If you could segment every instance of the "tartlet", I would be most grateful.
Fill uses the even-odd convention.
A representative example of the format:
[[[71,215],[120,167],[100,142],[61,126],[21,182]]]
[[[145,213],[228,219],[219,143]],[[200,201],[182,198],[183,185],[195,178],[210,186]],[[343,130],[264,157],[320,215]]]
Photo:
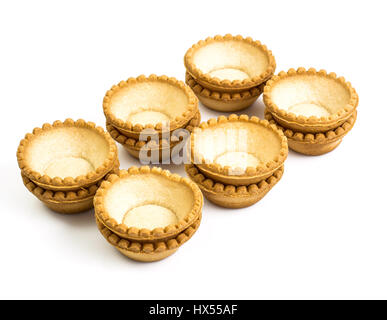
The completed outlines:
[[[147,142],[134,139],[123,134],[112,125],[110,123],[106,123],[106,127],[108,132],[113,139],[117,142],[121,144],[129,153],[129,154],[138,159],[139,159],[141,150],[147,143]],[[162,157],[163,152],[167,152],[169,157],[172,153],[172,148],[178,144],[185,136],[184,132],[180,132],[178,136],[177,136],[173,132],[169,133],[168,132],[170,143],[162,137],[159,137],[158,144],[154,139],[154,143],[150,143],[146,148],[148,157],[149,155],[150,157],[151,149],[156,149],[160,152],[157,161],[159,162]],[[182,128],[188,131],[187,134],[191,132],[194,128],[200,124],[201,118],[200,112],[197,113],[190,121],[186,127]]]
[[[55,121],[52,125],[47,123],[40,128],[35,128],[32,133],[28,133],[20,143],[17,152],[17,159],[22,175],[28,178],[35,184],[44,189],[58,191],[68,191],[77,190],[82,187],[87,187],[96,183],[112,170],[117,160],[117,148],[114,141],[101,127],[97,127],[94,123],[85,121],[81,119],[76,121],[67,118],[64,122],[59,121]]]
[[[305,133],[319,133],[328,131],[336,128],[340,126],[350,118],[358,105],[358,96],[354,88],[342,77],[337,77],[335,73],[328,73],[324,70],[317,71],[312,68],[308,70],[304,68],[298,68],[297,70],[291,69],[287,72],[280,72],[277,76],[273,76],[267,83],[264,89],[263,99],[267,109],[278,124],[286,128]]]
[[[265,118],[271,123],[277,125],[284,133],[288,140],[289,148],[297,152],[308,155],[321,155],[329,152],[335,149],[341,142],[343,138],[353,127],[356,121],[357,115],[356,109],[349,118],[340,126],[334,129],[325,132],[317,133],[308,133],[296,132],[292,130],[281,127],[274,119],[271,113],[265,110]]]
[[[269,177],[283,165],[288,153],[288,149],[287,140],[282,131],[266,120],[261,120],[255,116],[250,118],[246,115],[238,116],[234,114],[227,117],[221,116],[217,119],[211,119],[206,122],[201,123],[199,127],[195,128],[191,137],[191,160],[205,176],[214,180],[225,184],[240,185],[247,185],[256,183]]]
[[[185,170],[188,175],[199,187],[207,199],[217,205],[227,208],[242,208],[250,206],[262,199],[274,186],[281,179],[284,170],[283,166],[277,170],[268,178],[256,184],[252,184],[245,186],[225,185],[204,176],[196,166],[192,164],[185,165]]]
[[[273,75],[276,65],[275,60],[271,52],[263,45],[259,41],[255,41],[249,37],[245,38],[239,35],[235,36],[228,34],[224,36],[218,35],[214,37],[210,37],[195,44],[186,52],[184,59],[185,66],[189,74],[202,86],[210,90],[225,92],[232,92],[250,89],[263,83]]]
[[[107,180],[103,182],[98,190],[94,199],[95,214],[99,221],[120,237],[131,240],[140,241],[154,241],[171,239],[191,226],[200,216],[203,203],[203,196],[198,186],[189,179],[171,173],[158,167],[151,168],[145,166],[141,167],[132,167],[127,170],[122,170],[117,174],[110,175]]]
[[[182,82],[171,77],[151,75],[148,78],[143,75],[136,78],[130,78],[126,81],[121,81],[118,85],[114,85],[106,94],[103,100],[103,109],[107,122],[111,124],[124,135],[138,140],[141,132],[146,128],[153,129],[160,133],[167,128],[171,131],[186,126],[192,118],[198,111],[198,100],[190,88]]]
[[[175,237],[168,240],[163,240],[152,242],[142,242],[130,240],[121,237],[113,232],[108,228],[97,218],[96,219],[97,227],[106,240],[120,252],[130,259],[142,262],[152,262],[159,261],[168,257],[175,253],[180,247],[192,237],[200,226],[201,215],[193,224]]]
[[[186,84],[189,85],[196,95],[201,103],[212,110],[224,112],[231,112],[238,111],[244,109],[248,107],[256,101],[263,91],[264,83],[256,87],[250,89],[237,92],[229,92],[213,91],[206,88],[202,86],[186,71]]]

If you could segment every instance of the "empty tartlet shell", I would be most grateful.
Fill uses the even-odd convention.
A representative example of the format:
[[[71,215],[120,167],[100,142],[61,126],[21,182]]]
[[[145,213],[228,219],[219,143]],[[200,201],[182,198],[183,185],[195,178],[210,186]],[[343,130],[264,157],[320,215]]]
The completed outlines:
[[[254,87],[248,90],[237,92],[232,93],[228,92],[212,91],[203,87],[187,72],[186,75],[186,83],[194,92],[197,96],[200,102],[207,107],[215,111],[228,112],[238,111],[244,109],[248,107],[256,101],[263,91],[264,84],[259,85],[258,87]]]
[[[227,208],[244,208],[253,205],[264,197],[282,177],[284,170],[283,166],[275,171],[270,177],[256,184],[252,184],[244,186],[226,185],[211,179],[202,174],[196,166],[192,164],[185,165],[185,170],[190,178],[196,183],[197,183],[204,195],[208,200],[219,206]]]
[[[349,118],[340,126],[334,129],[325,132],[317,133],[308,133],[296,132],[292,130],[281,127],[274,119],[271,113],[266,110],[265,113],[265,118],[271,123],[277,125],[284,133],[288,140],[289,148],[299,153],[307,155],[321,155],[329,152],[335,149],[341,142],[343,138],[353,127],[356,121],[357,115],[356,109]]]
[[[29,191],[33,194],[49,208],[54,211],[65,214],[72,214],[82,212],[91,209],[93,206],[93,199],[96,192],[102,181],[101,179],[95,184],[85,187],[81,187],[80,189],[71,191],[56,191],[44,189],[34,183],[28,178],[22,174],[23,183]],[[117,173],[119,169],[118,159],[114,169],[107,174]]]
[[[113,169],[115,163],[118,158],[117,147],[114,141],[104,129],[96,125],[92,122],[87,122],[82,119],[75,121],[71,119],[67,119],[63,122],[58,120],[52,124],[46,123],[40,128],[38,127],[34,129],[32,133],[27,133],[24,139],[21,140],[17,151],[17,161],[23,175],[29,178],[32,182],[45,189],[60,191],[67,191],[89,186],[93,184],[104,177],[107,173]],[[82,175],[77,177],[68,177],[64,178],[56,177],[52,178],[46,175],[43,175],[31,169],[27,161],[25,160],[24,151],[26,147],[35,137],[43,132],[46,132],[55,128],[62,128],[64,127],[73,127],[86,128],[99,134],[109,145],[109,153],[102,165],[92,172],[90,172],[86,175]]]
[[[269,129],[277,135],[281,142],[281,147],[277,157],[272,161],[260,165],[256,167],[248,167],[243,175],[228,175],[229,167],[224,167],[216,163],[206,161],[203,155],[195,154],[195,135],[191,134],[191,161],[198,160],[198,163],[194,163],[203,174],[207,177],[219,182],[226,184],[237,185],[247,185],[256,183],[269,177],[282,166],[288,155],[288,147],[287,140],[282,131],[275,125],[270,123],[266,120],[262,120],[254,116],[250,118],[246,115],[239,115],[233,114],[229,116],[221,116],[216,119],[214,118],[210,119],[206,122],[201,123],[198,128],[201,129],[205,129],[209,127],[213,127],[225,122],[250,122],[264,127]]]
[[[96,223],[99,230],[106,240],[120,252],[127,257],[134,260],[142,262],[152,262],[159,261],[168,257],[175,253],[177,250],[195,234],[200,225],[201,219],[201,214],[196,221],[189,227],[171,239],[152,242],[140,242],[126,239],[121,237],[113,232],[108,228],[96,217]]]
[[[357,94],[351,83],[346,81],[344,77],[339,77],[334,73],[328,73],[324,70],[316,71],[313,67],[307,70],[301,67],[296,70],[292,68],[286,72],[282,71],[277,75],[273,76],[266,84],[263,95],[263,100],[267,109],[272,115],[278,124],[284,127],[297,131],[307,133],[317,133],[331,130],[341,125],[352,115],[353,111],[357,108],[359,99]],[[282,79],[296,76],[299,75],[311,75],[333,79],[342,85],[350,94],[349,102],[346,107],[327,117],[322,117],[318,118],[314,116],[308,117],[301,115],[295,115],[294,113],[281,109],[272,101],[271,92],[275,85]]]
[[[106,122],[106,127],[108,132],[113,139],[120,144],[128,151],[130,155],[138,159],[139,159],[140,152],[141,148],[147,143],[144,141],[140,141],[130,137],[128,137],[123,134],[112,125]],[[155,144],[150,147],[150,149],[159,149],[159,159],[162,159],[162,154],[164,149],[171,147],[172,148],[177,145],[180,141],[171,141],[170,147],[166,140],[160,139],[158,144]],[[195,126],[196,127],[200,124],[201,118],[200,112],[196,112],[198,113],[192,118],[188,124],[184,129],[188,130],[191,134]]]
[[[188,99],[187,109],[181,116],[177,117],[169,122],[169,130],[172,131],[186,126],[195,114],[199,111],[198,106],[198,99],[189,87],[184,82],[180,81],[173,77],[168,77],[164,75],[158,76],[152,74],[148,77],[141,75],[136,78],[129,78],[128,80],[120,82],[107,91],[103,100],[103,109],[107,122],[111,123],[119,131],[127,136],[135,139],[139,139],[140,132],[147,128],[160,132],[162,132],[163,126],[161,122],[155,125],[149,124],[145,126],[141,124],[132,123],[116,117],[110,110],[110,101],[115,92],[119,91],[120,89],[135,83],[146,82],[162,82],[170,84],[182,90]]]
[[[249,37],[244,38],[240,35],[234,36],[227,34],[225,36],[217,35],[214,37],[209,37],[204,40],[201,40],[190,48],[186,53],[184,57],[184,63],[187,70],[192,77],[201,85],[208,89],[217,91],[218,90],[230,92],[249,89],[257,86],[269,79],[274,73],[276,66],[275,58],[270,50],[259,41],[255,41]],[[213,77],[208,74],[203,73],[199,68],[197,68],[193,62],[193,57],[196,50],[201,47],[208,45],[209,43],[223,41],[230,41],[228,40],[242,41],[259,48],[266,56],[269,64],[266,70],[261,74],[252,78],[241,80],[222,80],[216,77]]]
[[[95,215],[104,225],[116,234],[123,238],[132,240],[145,241],[166,240],[175,236],[193,224],[201,214],[203,203],[203,196],[198,186],[189,179],[182,177],[167,170],[163,170],[159,167],[155,167],[151,168],[147,166],[137,167],[133,166],[126,170],[121,170],[116,174],[109,175],[106,181],[103,182],[95,195],[94,200]],[[130,175],[147,174],[150,173],[162,176],[175,182],[183,184],[189,188],[190,188],[193,194],[193,206],[190,212],[183,220],[176,224],[167,226],[163,228],[157,228],[150,230],[145,228],[141,229],[134,227],[129,227],[124,224],[120,224],[113,218],[109,214],[105,208],[104,203],[104,198],[107,191],[114,183],[122,178],[130,177]]]

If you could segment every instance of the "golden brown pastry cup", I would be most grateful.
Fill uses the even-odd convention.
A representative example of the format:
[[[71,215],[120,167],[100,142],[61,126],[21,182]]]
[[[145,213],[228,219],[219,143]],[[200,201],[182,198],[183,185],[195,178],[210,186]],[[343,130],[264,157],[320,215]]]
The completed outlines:
[[[52,124],[45,123],[41,128],[35,128],[32,133],[26,134],[25,138],[20,142],[17,153],[17,158],[19,166],[23,175],[27,177],[34,183],[44,189],[58,191],[66,191],[77,190],[82,187],[87,187],[92,185],[104,177],[107,173],[113,169],[115,163],[118,158],[117,147],[114,141],[101,127],[97,127],[94,123],[85,121],[81,119],[75,121],[67,118],[64,122],[56,121]],[[50,151],[55,152],[60,152],[63,147],[63,141],[59,137],[66,137],[67,143],[74,144],[82,144],[77,149],[84,148],[80,157],[79,150],[75,153],[66,155],[69,157],[85,158],[94,156],[96,152],[103,152],[99,150],[95,150],[95,145],[91,141],[94,139],[101,143],[105,143],[106,155],[101,156],[105,159],[99,166],[85,175],[81,175],[76,177],[52,177],[41,171],[38,172],[32,163],[45,151],[45,155],[51,156]],[[90,141],[86,142],[81,139],[76,140],[72,140],[77,132],[83,135],[90,135]],[[45,150],[38,152],[33,149],[40,146],[49,145],[50,150]],[[57,159],[53,154],[51,159],[48,157],[47,161]],[[50,139],[54,139],[52,143],[47,143]],[[82,143],[86,144],[83,147]]]
[[[265,118],[272,123],[277,125],[284,133],[288,140],[289,148],[299,153],[313,156],[322,155],[334,150],[342,141],[344,137],[353,127],[356,121],[357,115],[356,109],[351,116],[341,125],[333,129],[326,132],[316,133],[310,133],[306,134],[281,127],[274,119],[272,115],[266,109],[265,114]]]
[[[236,186],[254,184],[271,176],[282,166],[287,157],[288,151],[287,140],[282,131],[278,129],[275,125],[270,124],[267,120],[261,120],[255,116],[250,118],[246,115],[238,116],[234,114],[227,117],[221,116],[217,119],[212,119],[202,123],[196,128],[191,136],[191,160],[205,176],[223,184],[238,185]],[[215,161],[219,154],[213,155],[214,159],[210,159],[206,152],[213,149],[205,146],[206,142],[212,142],[219,146],[224,143],[224,153],[233,152],[241,152],[253,154],[256,158],[261,160],[257,166],[234,171],[228,166],[224,166]],[[242,129],[250,133],[243,142],[248,143],[247,150],[242,149],[238,149],[238,146],[231,146],[235,149],[230,150],[227,139],[233,130],[238,130],[231,134],[239,137]],[[224,134],[215,137],[213,130],[221,130]],[[257,144],[259,140],[260,145]]]
[[[212,91],[205,88],[195,81],[195,79],[186,71],[186,82],[194,92],[202,104],[210,109],[217,111],[226,112],[230,112],[242,110],[250,106],[256,101],[263,91],[264,84],[260,85],[261,86],[251,88],[251,89],[233,93],[216,91]]]
[[[324,70],[316,71],[313,67],[307,70],[303,68],[291,69],[287,72],[282,71],[277,76],[273,76],[267,83],[264,89],[263,99],[267,109],[272,115],[275,121],[281,126],[302,133],[320,133],[335,129],[347,121],[351,116],[358,105],[358,96],[354,88],[342,77],[337,77],[335,73],[328,73]],[[323,116],[319,117],[313,115],[309,116],[299,110],[295,111],[298,107],[307,105],[309,109],[314,106],[322,111]]]
[[[268,193],[281,178],[283,174],[284,168],[283,166],[275,171],[270,177],[256,184],[252,184],[244,186],[226,185],[211,179],[202,174],[195,165],[191,164],[184,167],[189,177],[196,183],[197,183],[203,194],[209,201],[219,206],[227,208],[242,208],[250,206],[258,202]]]
[[[274,57],[270,51],[258,41],[255,41],[249,37],[245,38],[239,35],[235,36],[228,34],[224,36],[218,35],[214,37],[210,37],[195,44],[186,52],[184,59],[184,63],[188,73],[201,85],[211,91],[232,92],[250,89],[259,85],[268,80],[273,74],[275,70],[276,64]],[[219,78],[213,72],[228,69],[239,70],[248,76],[242,80],[237,79],[233,80]],[[239,51],[235,56],[234,51]],[[203,68],[203,60],[206,66]]]
[[[121,81],[119,84],[115,85],[107,92],[103,101],[103,109],[107,122],[114,126],[120,133],[130,138],[137,140],[139,140],[140,133],[145,129],[151,129],[161,135],[164,129],[162,122],[155,124],[157,125],[147,124],[133,123],[117,116],[112,110],[112,104],[116,95],[122,91],[137,85],[146,83],[151,86],[154,84],[158,85],[163,84],[167,91],[169,87],[176,89],[185,96],[187,101],[183,111],[169,120],[169,130],[173,131],[180,128],[184,128],[199,110],[198,107],[198,100],[190,88],[182,82],[172,77],[151,75],[148,78],[142,75],[136,78],[130,78],[126,81]],[[144,108],[138,108],[133,110],[134,111],[138,110],[138,112],[147,111],[158,111],[153,109],[151,105]],[[147,96],[148,92],[145,87],[144,90],[143,96]]]
[[[203,203],[203,197],[199,188],[191,180],[169,172],[158,167],[151,168],[147,166],[140,167],[132,167],[127,170],[121,170],[116,174],[109,175],[106,181],[102,183],[94,198],[95,215],[104,225],[116,234],[125,239],[139,241],[146,241],[167,240],[173,238],[191,225],[201,214]],[[176,223],[171,223],[164,227],[157,226],[151,230],[144,227],[138,227],[132,224],[130,225],[125,224],[124,218],[130,210],[147,205],[153,205],[154,204],[169,209],[176,215]],[[136,183],[136,187],[129,190],[124,188],[125,195],[132,201],[127,200],[121,209],[111,215],[111,210],[115,211],[117,206],[114,204],[121,203],[121,198],[115,198],[116,186],[119,191],[132,183]],[[140,185],[145,183],[152,184],[145,187]],[[138,192],[141,192],[141,199],[136,196]],[[179,201],[185,201],[181,208]]]

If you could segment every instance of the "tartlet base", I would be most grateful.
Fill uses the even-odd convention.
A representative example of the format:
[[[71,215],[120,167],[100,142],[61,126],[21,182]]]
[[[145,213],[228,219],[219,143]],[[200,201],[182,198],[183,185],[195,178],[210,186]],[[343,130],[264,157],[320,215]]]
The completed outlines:
[[[282,177],[284,170],[283,166],[277,170],[268,178],[257,184],[252,184],[244,186],[226,185],[223,184],[211,179],[200,173],[199,169],[194,164],[185,165],[185,170],[188,176],[196,183],[197,183],[203,194],[208,200],[217,205],[222,207],[235,209],[238,208],[242,208],[250,206],[258,202],[267,194]]]
[[[289,139],[288,144],[289,142],[289,148],[293,149],[292,150],[305,155],[316,156],[325,154],[330,152],[334,150],[342,142],[342,138],[339,140],[324,144],[316,144],[304,143],[292,140]]]
[[[194,92],[202,104],[210,109],[217,111],[226,112],[240,111],[248,107],[254,103],[263,92],[263,85],[258,86],[246,91],[247,90],[234,93],[221,92],[217,91],[212,91],[202,86],[198,83],[195,80],[187,71],[186,74],[186,83]]]
[[[249,99],[237,101],[229,100],[231,101],[225,101],[217,100],[197,94],[197,96],[200,102],[206,107],[215,111],[226,112],[233,112],[240,111],[249,107],[258,99],[258,96],[249,98]]]
[[[120,253],[124,255],[130,259],[140,262],[155,262],[160,261],[167,258],[177,252],[178,248],[164,251],[165,252],[147,253],[141,252],[137,253],[116,247],[116,248]]]
[[[279,125],[274,119],[273,115],[266,109],[265,112],[265,119],[274,124],[283,131],[288,140],[288,146],[292,150],[302,154],[314,156],[322,155],[332,151],[339,146],[343,138],[353,127],[357,118],[357,112],[356,109],[342,125],[337,127],[330,131],[312,134],[310,133],[306,134],[301,132],[294,132],[293,130],[287,129]]]
[[[27,189],[49,208],[56,212],[64,214],[74,214],[86,211],[92,209],[94,196],[99,186],[103,180],[113,173],[117,173],[119,169],[118,159],[115,168],[111,171],[102,179],[95,184],[86,188],[83,187],[74,191],[55,191],[44,189],[37,185],[28,178],[22,174],[23,183]]]
[[[188,228],[168,241],[142,242],[131,241],[121,237],[109,229],[96,217],[96,223],[99,230],[105,239],[121,253],[130,259],[141,262],[154,262],[162,260],[172,255],[186,242],[191,239],[199,227],[201,222],[201,214],[196,221]]]
[[[158,148],[158,156],[156,153],[155,164],[161,163],[164,157],[165,159],[169,159],[174,157],[173,148],[175,145],[172,144],[170,149],[168,153],[168,151],[164,151],[166,152],[166,155],[163,156],[164,149],[162,148]],[[127,145],[123,145],[123,146],[131,156],[137,159],[140,159],[140,149],[133,148]],[[149,157],[151,157],[151,152],[149,149],[147,155]],[[151,160],[151,163],[153,163],[153,157]]]
[[[127,150],[129,154],[135,158],[140,159],[140,153],[141,149],[145,143],[141,141],[128,137],[120,132],[120,131],[110,123],[106,123],[106,127],[108,132],[113,139],[120,144]],[[201,120],[201,115],[198,111],[193,118],[192,118],[184,129],[188,130],[190,132],[197,126],[199,125]],[[158,149],[159,153],[158,155],[157,162],[161,162],[163,153],[165,149],[168,149],[168,147],[155,146],[155,149]],[[178,144],[178,142],[171,142],[170,152],[168,153],[168,157],[173,156],[172,152],[172,148]],[[150,149],[148,152],[148,156],[150,156]]]
[[[43,203],[50,209],[56,212],[64,214],[73,214],[80,213],[86,211],[87,211],[93,208],[93,200],[94,196],[81,200],[77,201],[61,202],[57,202],[46,200],[42,200]]]

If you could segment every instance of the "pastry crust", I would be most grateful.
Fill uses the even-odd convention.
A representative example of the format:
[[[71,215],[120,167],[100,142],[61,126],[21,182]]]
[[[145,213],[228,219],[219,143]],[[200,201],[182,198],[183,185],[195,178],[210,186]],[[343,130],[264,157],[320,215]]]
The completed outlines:
[[[297,70],[291,69],[287,72],[282,71],[277,76],[273,76],[267,83],[264,89],[263,100],[268,110],[279,124],[287,128],[306,133],[317,133],[331,130],[343,124],[351,115],[358,105],[358,96],[354,88],[342,77],[337,77],[335,73],[328,73],[324,70],[316,71],[313,67],[308,70],[304,68],[298,68]]]
[[[89,197],[77,200],[60,201],[47,199],[43,199],[41,200],[47,207],[56,212],[64,214],[74,214],[82,212],[89,210],[93,207],[93,199],[94,195],[89,196]],[[31,191],[38,197],[37,189]],[[27,188],[30,188],[31,185],[26,185]]]
[[[256,101],[263,91],[264,84],[259,85],[258,87],[254,87],[248,90],[237,92],[230,93],[230,92],[211,91],[211,90],[205,88],[195,81],[195,79],[186,71],[186,83],[194,92],[197,96],[201,103],[207,107],[213,110],[225,112],[229,112],[238,111],[244,109],[248,107]]]
[[[144,141],[140,141],[133,138],[128,137],[118,131],[112,124],[106,123],[106,127],[108,132],[113,139],[117,142],[121,144],[132,156],[138,159],[141,148],[147,143]],[[171,141],[170,146],[169,145],[168,141],[164,139],[160,139],[158,143],[153,143],[149,145],[149,152],[151,152],[151,149],[159,149],[159,159],[161,159],[163,151],[164,150],[170,147],[173,148],[175,146],[184,138],[184,131],[178,141]],[[186,127],[184,128],[190,132],[192,132],[194,128],[200,124],[201,116],[199,111],[190,121]]]
[[[318,133],[308,133],[296,132],[292,130],[281,127],[274,119],[272,115],[269,111],[265,110],[265,117],[269,122],[274,124],[283,131],[288,140],[289,148],[297,152],[308,155],[321,155],[329,152],[335,149],[341,142],[343,138],[353,127],[356,121],[357,115],[356,109],[351,116],[340,126],[330,131]]]
[[[118,85],[114,85],[106,94],[103,101],[103,108],[107,121],[128,137],[138,139],[140,132],[147,128],[160,132],[163,130],[163,121],[168,121],[170,131],[180,128],[185,127],[190,120],[198,111],[198,100],[190,88],[182,82],[172,77],[151,75],[148,78],[142,75],[136,78],[130,78],[126,81],[121,81]],[[138,123],[136,119],[128,120],[129,117],[137,112],[155,112],[161,114],[167,112],[169,113],[163,116],[169,120],[162,119],[157,123]],[[119,110],[120,115],[118,115],[115,109]],[[131,104],[129,108],[127,104]]]
[[[211,90],[232,91],[246,90],[259,85],[271,77],[275,71],[276,63],[274,57],[271,52],[266,46],[261,44],[259,41],[255,41],[249,37],[245,38],[239,35],[235,36],[228,34],[224,36],[218,35],[214,37],[210,37],[195,44],[186,52],[184,59],[184,63],[187,70],[198,83]],[[221,79],[217,76],[218,70],[225,70],[230,68],[247,76],[243,79]],[[210,74],[215,72],[215,76]]]
[[[221,116],[217,119],[211,119],[206,122],[201,123],[199,127],[194,129],[191,139],[191,160],[206,176],[215,180],[226,184],[241,185],[246,185],[258,182],[271,176],[276,170],[282,166],[287,157],[288,151],[287,140],[282,131],[266,120],[261,120],[254,116],[250,118],[246,115],[238,116],[234,114],[227,117]],[[223,162],[219,159],[230,156],[233,162],[232,156],[250,157],[252,162],[246,161],[244,167],[236,160],[237,164],[233,167],[228,164],[223,165]],[[212,141],[214,145],[209,145]]]
[[[93,206],[93,199],[96,192],[103,180],[98,181],[97,183],[87,187],[83,187],[77,190],[71,191],[56,191],[44,189],[35,184],[28,178],[22,174],[23,183],[30,192],[32,193],[41,201],[52,210],[61,213],[68,214],[79,213],[91,209]],[[106,179],[108,175],[113,173],[117,173],[119,169],[118,159],[115,168],[102,179]]]
[[[168,240],[164,240],[153,242],[140,242],[126,239],[121,237],[113,232],[108,228],[96,217],[97,227],[106,240],[124,255],[131,259],[142,262],[150,262],[159,261],[170,256],[178,250],[180,246],[189,240],[196,232],[200,225],[201,219],[201,214],[194,223],[175,237]]]
[[[113,174],[108,177],[107,181],[104,181],[98,190],[94,199],[95,214],[105,226],[121,237],[134,240],[158,240],[172,238],[177,234],[188,228],[198,218],[201,213],[203,202],[203,198],[200,190],[195,183],[176,174],[172,174],[167,170],[163,170],[158,167],[149,168],[147,165],[142,167],[132,167],[127,170],[121,170],[117,175]],[[176,221],[166,226],[155,227],[151,230],[148,228],[125,224],[125,219],[134,209],[143,207],[147,205],[155,205],[161,208],[166,208],[175,215]],[[125,202],[121,205],[120,195],[125,196]],[[134,183],[136,187],[130,187]],[[143,219],[147,220],[146,214]]]
[[[242,208],[250,206],[254,204],[263,198],[281,178],[283,174],[284,168],[283,166],[277,170],[268,178],[256,184],[252,184],[245,186],[225,185],[209,178],[202,174],[198,168],[194,164],[185,165],[185,170],[190,178],[197,184],[207,199],[217,205],[228,208]]]
[[[114,141],[101,127],[97,127],[93,122],[87,122],[82,119],[75,121],[71,119],[67,119],[63,122],[59,121],[55,121],[52,125],[47,123],[40,128],[35,128],[32,133],[28,133],[20,143],[17,152],[17,158],[19,166],[23,175],[27,177],[36,184],[45,189],[60,191],[65,191],[74,190],[94,184],[109,172],[114,166],[117,156],[117,148]],[[99,164],[85,174],[82,174],[75,177],[70,176],[66,177],[50,176],[44,172],[45,161],[48,162],[64,156],[70,158],[74,156],[76,160],[92,163],[87,157],[91,158],[95,157],[94,162]],[[81,139],[74,139],[74,134],[79,134]],[[66,142],[66,149],[62,146]],[[74,151],[69,150],[74,146]],[[46,156],[42,161],[42,155]],[[39,171],[35,168],[40,167]]]
[[[330,142],[324,143],[315,143],[313,144],[300,142],[298,141],[289,139],[289,146],[292,150],[305,155],[316,156],[325,154],[332,151],[337,148],[342,141],[342,138]]]

